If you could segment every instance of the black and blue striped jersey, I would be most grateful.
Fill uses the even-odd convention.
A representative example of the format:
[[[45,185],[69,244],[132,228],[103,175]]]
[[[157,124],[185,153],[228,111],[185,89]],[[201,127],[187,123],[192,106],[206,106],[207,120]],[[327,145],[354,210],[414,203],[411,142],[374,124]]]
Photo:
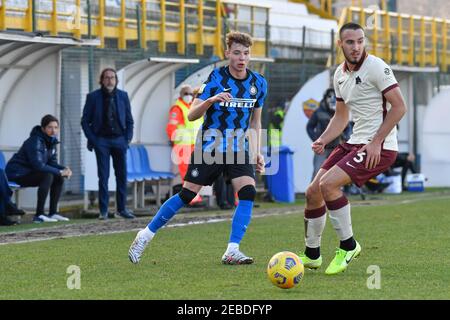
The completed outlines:
[[[202,149],[206,152],[210,152],[214,149],[220,152],[233,151],[237,152],[248,148],[248,143],[245,134],[249,126],[250,119],[254,108],[262,108],[267,94],[267,83],[264,77],[256,72],[247,69],[247,77],[244,79],[237,79],[232,76],[227,65],[212,71],[207,80],[200,89],[198,99],[205,100],[222,92],[229,92],[233,98],[230,102],[216,102],[207,110],[202,127]]]

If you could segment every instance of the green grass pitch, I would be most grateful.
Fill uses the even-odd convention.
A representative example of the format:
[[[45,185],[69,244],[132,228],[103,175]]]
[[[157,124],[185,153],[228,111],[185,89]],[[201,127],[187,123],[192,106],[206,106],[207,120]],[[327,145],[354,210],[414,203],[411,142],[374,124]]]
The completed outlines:
[[[325,276],[324,270],[333,257],[335,248],[338,244],[337,237],[328,220],[322,240],[322,254],[325,262],[321,269],[314,271],[307,270],[300,286],[287,290],[279,289],[270,283],[265,273],[268,260],[273,254],[285,250],[296,252],[303,249],[304,244],[303,213],[254,218],[241,245],[241,250],[255,258],[256,264],[243,266],[222,266],[220,259],[228,241],[230,221],[207,224],[162,229],[147,249],[139,265],[132,265],[127,258],[128,248],[135,236],[135,232],[79,237],[0,246],[0,299],[208,299],[231,300],[264,299],[276,300],[307,299],[450,299],[450,274],[449,270],[450,252],[450,193],[421,198],[414,195],[372,205],[354,206],[352,210],[353,231],[362,248],[361,256],[352,262],[345,273],[335,276]],[[67,272],[71,264],[80,268],[80,289],[68,289],[67,283],[72,274]],[[380,289],[368,289],[371,275],[375,265],[380,271]]]

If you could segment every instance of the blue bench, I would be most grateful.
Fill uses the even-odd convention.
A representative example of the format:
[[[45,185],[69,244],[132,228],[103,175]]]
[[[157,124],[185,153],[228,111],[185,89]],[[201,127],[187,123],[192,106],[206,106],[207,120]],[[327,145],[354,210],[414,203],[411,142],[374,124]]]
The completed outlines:
[[[156,182],[157,191],[156,198],[156,203],[159,207],[161,205],[160,182],[163,181],[168,181],[170,186],[170,195],[171,193],[171,184],[174,174],[170,172],[152,170],[147,151],[144,145],[136,144],[131,146],[127,151],[127,181],[134,184],[133,194],[134,192],[134,208],[138,207],[136,194],[137,195],[139,191],[139,206],[144,208],[144,202],[145,182]]]
[[[131,147],[127,150],[127,180],[129,183],[140,182],[144,181],[144,178],[137,168],[135,166],[134,153],[132,150],[133,146],[129,146]]]
[[[168,179],[172,179],[174,178],[174,174],[170,172],[160,171],[156,171],[151,168],[151,166],[148,155],[147,151],[144,145],[137,145],[138,152],[140,157],[141,167],[143,174],[150,177],[150,180],[155,179],[160,179],[164,180]]]
[[[8,181],[8,184],[9,186],[12,190],[14,192],[16,204],[18,207],[18,203],[19,197],[18,193],[21,187],[21,186],[13,182]],[[6,166],[6,162],[5,157],[2,151],[0,149],[0,169],[4,170]]]

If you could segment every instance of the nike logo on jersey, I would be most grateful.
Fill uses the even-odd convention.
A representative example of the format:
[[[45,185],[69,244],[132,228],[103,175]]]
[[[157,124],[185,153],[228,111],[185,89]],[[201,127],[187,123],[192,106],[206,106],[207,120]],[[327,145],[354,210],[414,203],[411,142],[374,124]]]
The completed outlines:
[[[339,86],[340,85],[345,81],[343,80],[339,81],[338,82]]]
[[[356,167],[352,165],[348,160],[346,163],[346,165],[351,167],[355,169],[356,169]]]
[[[222,106],[232,108],[252,108],[254,107],[257,100],[258,99],[247,99],[237,98],[233,98],[228,102],[220,102],[219,105]]]
[[[225,88],[224,87],[223,92],[230,92],[231,90],[231,88]]]

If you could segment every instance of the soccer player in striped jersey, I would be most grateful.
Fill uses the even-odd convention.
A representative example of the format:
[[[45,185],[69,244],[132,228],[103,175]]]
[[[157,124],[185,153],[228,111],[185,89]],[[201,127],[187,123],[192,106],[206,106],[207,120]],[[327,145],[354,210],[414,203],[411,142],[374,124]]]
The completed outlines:
[[[213,70],[206,81],[202,86],[189,112],[188,118],[191,122],[204,116],[204,121],[192,155],[183,186],[182,190],[164,203],[147,227],[139,231],[129,250],[129,259],[134,263],[138,263],[145,248],[152,239],[157,231],[163,226],[184,206],[192,201],[204,185],[211,185],[223,172],[232,184],[240,199],[232,220],[229,242],[222,259],[223,264],[252,264],[254,260],[240,251],[239,245],[250,223],[254,199],[256,194],[255,183],[255,171],[264,172],[264,159],[260,152],[261,111],[267,94],[267,83],[263,76],[247,68],[250,58],[252,40],[249,35],[238,32],[230,32],[227,36],[227,49],[225,54],[229,62],[227,66]]]
[[[337,69],[334,75],[334,87],[337,101],[335,114],[324,133],[311,146],[315,153],[321,154],[327,144],[339,136],[347,125],[350,112],[354,123],[353,132],[349,140],[335,148],[323,165],[306,191],[305,226],[305,235],[306,249],[300,256],[306,268],[317,269],[323,264],[320,249],[321,236],[325,226],[327,208],[329,213],[330,220],[341,242],[334,258],[324,273],[331,275],[345,271],[349,263],[361,253],[361,246],[353,237],[349,202],[341,190],[342,186],[353,183],[360,187],[368,180],[387,170],[394,163],[398,149],[397,141],[396,126],[406,112],[406,106],[396,79],[390,67],[381,59],[365,52],[365,37],[363,27],[354,23],[347,23],[340,28],[338,44],[343,50],[345,60]]]

